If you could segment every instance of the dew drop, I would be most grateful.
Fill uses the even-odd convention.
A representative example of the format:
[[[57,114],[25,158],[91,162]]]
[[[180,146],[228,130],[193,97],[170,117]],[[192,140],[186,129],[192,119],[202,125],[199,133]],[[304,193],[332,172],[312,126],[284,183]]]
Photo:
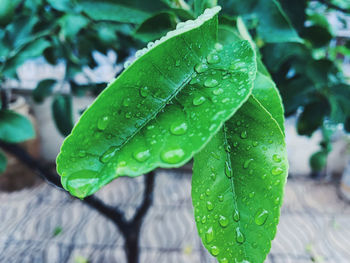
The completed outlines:
[[[149,95],[150,91],[148,87],[146,86],[142,87],[140,89],[140,95],[144,98],[145,98]]]
[[[98,129],[102,131],[105,130],[109,122],[109,117],[107,116],[103,116],[105,117],[101,117],[98,121],[97,126]]]
[[[204,224],[206,223],[207,217],[205,216],[203,216],[201,220],[201,223]]]
[[[204,103],[206,99],[204,96],[199,95],[193,98],[193,105],[198,106]]]
[[[233,174],[232,173],[232,169],[230,164],[227,160],[225,163],[225,173],[228,178],[231,178]]]
[[[209,67],[208,66],[206,63],[199,63],[194,67],[196,68],[194,68],[197,73],[202,73],[208,70]]]
[[[271,171],[272,174],[275,175],[280,175],[283,171],[284,170],[279,167],[273,167]]]
[[[209,77],[204,81],[204,86],[210,88],[212,88],[218,85],[219,83],[215,78]]]
[[[253,162],[253,159],[249,159],[247,160],[243,163],[243,167],[244,169],[248,169],[250,164]]]
[[[180,60],[176,60],[175,65],[177,67],[179,67],[181,63],[180,64]]]
[[[220,252],[218,247],[214,246],[213,245],[210,249],[210,251],[213,256],[217,256]]]
[[[224,196],[223,195],[219,195],[218,198],[219,201],[222,202],[224,201]]]
[[[213,241],[214,237],[214,232],[212,227],[211,227],[206,231],[205,235],[205,239],[207,244],[211,243]]]
[[[219,222],[220,226],[225,227],[227,227],[229,222],[229,220],[224,216],[220,215],[219,220]]]
[[[212,53],[207,56],[207,60],[209,64],[215,64],[219,62],[220,60],[220,58],[218,54],[216,53]]]
[[[273,156],[273,160],[277,163],[281,162],[282,161],[281,157],[277,154],[274,154]]]
[[[203,200],[204,200],[205,196],[203,193],[201,194],[200,195],[200,199]]]
[[[252,145],[255,147],[258,146],[258,142],[257,141],[253,141]]]
[[[242,139],[246,139],[247,137],[247,132],[245,130],[241,132],[240,136]]]
[[[227,258],[223,258],[219,260],[219,263],[228,263],[228,259]]]
[[[170,125],[170,130],[172,134],[177,135],[182,135],[186,133],[188,129],[187,123],[183,121],[176,121],[178,122],[173,122],[171,126]]]
[[[215,49],[218,51],[222,51],[223,49],[223,45],[219,43],[216,43],[215,45]]]
[[[150,156],[151,156],[150,151],[149,149],[144,149],[134,152],[133,156],[137,161],[142,162],[146,161]]]
[[[211,192],[211,191],[208,187],[206,190],[206,195],[209,196],[210,196]]]
[[[93,190],[94,186],[98,185],[98,173],[94,171],[90,170],[82,170],[77,172],[76,172],[71,175],[68,177],[64,177],[66,181],[64,184],[72,194],[80,198],[84,198],[87,195]]]
[[[254,220],[256,224],[260,226],[264,224],[266,221],[268,217],[269,212],[266,210],[261,208],[256,212]]]
[[[164,162],[171,164],[179,163],[183,158],[185,154],[183,150],[184,149],[178,148],[174,149],[170,149],[163,152],[162,151],[161,158]]]
[[[239,227],[237,227],[236,230],[236,239],[237,243],[238,243],[242,244],[245,240],[245,238],[242,232],[241,232]]]
[[[78,156],[81,157],[85,157],[86,155],[86,151],[82,150],[81,149],[78,153]]]
[[[249,198],[253,198],[255,196],[255,192],[251,192],[250,194],[249,192]]]
[[[214,207],[211,201],[207,201],[207,204],[206,204],[208,211],[212,211]]]
[[[214,92],[211,92],[215,95],[219,95],[223,93],[225,91],[221,88],[218,88],[212,91]]]
[[[233,213],[233,217],[234,221],[238,222],[240,218],[240,217],[239,213],[237,209],[235,209]]]
[[[99,159],[102,163],[106,163],[115,155],[118,148],[114,146],[111,147],[103,153],[103,154]]]

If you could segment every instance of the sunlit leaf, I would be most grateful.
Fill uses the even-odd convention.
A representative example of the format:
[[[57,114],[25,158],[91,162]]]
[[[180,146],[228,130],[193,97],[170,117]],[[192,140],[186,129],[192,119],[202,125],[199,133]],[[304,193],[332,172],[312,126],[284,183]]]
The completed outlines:
[[[190,160],[194,153],[200,150],[220,128],[224,121],[231,117],[251,93],[256,70],[255,53],[247,41],[241,41],[223,45],[217,44],[217,14],[219,8],[209,10],[195,21],[179,25],[177,30],[168,34],[166,38],[154,44],[149,44],[149,49],[138,53],[139,58],[105,89],[90,108],[85,111],[72,133],[64,143],[57,161],[59,173],[62,177],[63,186],[75,196],[84,197],[91,194],[112,180],[122,175],[137,176],[152,170],[157,167],[178,167]]]
[[[200,153],[194,156],[194,163],[192,185],[192,196],[197,228],[204,245],[212,255],[216,257],[219,262],[263,262],[271,247],[271,241],[275,235],[281,207],[288,166],[284,136],[277,123],[255,98],[251,97],[225,125]]]

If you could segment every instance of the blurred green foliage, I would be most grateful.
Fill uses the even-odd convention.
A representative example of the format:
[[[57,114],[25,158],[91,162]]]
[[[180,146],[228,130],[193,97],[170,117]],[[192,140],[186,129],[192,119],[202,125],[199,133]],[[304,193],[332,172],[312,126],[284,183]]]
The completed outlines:
[[[104,89],[106,83],[95,83],[83,84],[76,82],[76,75],[86,67],[94,68],[98,65],[93,55],[95,51],[105,54],[111,49],[119,55],[116,63],[123,64],[133,50],[143,47],[148,42],[159,38],[174,28],[178,22],[193,19],[206,8],[219,4],[224,8],[220,19],[220,25],[227,30],[242,30],[237,22],[237,17],[243,22],[265,65],[267,70],[276,83],[282,95],[287,116],[300,112],[298,120],[297,129],[300,134],[310,136],[313,132],[327,124],[344,124],[345,130],[350,131],[350,87],[341,70],[341,59],[350,56],[350,41],[345,40],[339,45],[329,44],[337,40],[326,15],[330,12],[350,13],[350,5],[348,0],[317,1],[297,0],[188,0],[46,0],[1,0],[0,5],[0,86],[7,79],[17,78],[16,69],[29,59],[43,56],[47,62],[54,65],[62,61],[66,67],[64,81],[70,85],[70,94],[55,94],[52,106],[54,119],[59,130],[63,135],[67,135],[72,127],[72,96],[82,96],[88,93],[96,95]],[[49,79],[41,81],[33,92],[34,101],[41,102],[53,93],[57,81]],[[327,150],[321,145],[322,151]]]

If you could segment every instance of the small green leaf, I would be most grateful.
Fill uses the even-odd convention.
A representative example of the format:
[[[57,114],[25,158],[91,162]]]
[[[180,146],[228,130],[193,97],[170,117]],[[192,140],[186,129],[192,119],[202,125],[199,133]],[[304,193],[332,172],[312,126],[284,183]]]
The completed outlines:
[[[282,131],[284,131],[284,110],[282,105],[282,101],[278,90],[276,86],[272,80],[268,77],[259,72],[258,71],[254,84],[254,88],[252,93],[254,96],[264,107],[273,117],[279,125]]]
[[[80,30],[87,26],[89,22],[89,19],[81,15],[69,14],[65,14],[65,15],[61,17],[58,21],[59,26],[60,24],[61,29],[60,34],[61,34],[66,38],[74,38],[78,34]]]
[[[175,28],[176,24],[175,19],[176,21],[176,17],[174,14],[167,12],[163,12],[155,15],[145,20],[136,30],[134,34],[135,37],[145,42],[153,41],[159,38]]]
[[[219,262],[250,262],[259,263],[264,261],[271,247],[271,241],[275,235],[282,202],[284,185],[286,181],[288,165],[284,137],[277,123],[252,95],[250,98],[225,125],[200,153],[195,154],[192,183],[192,198],[195,214],[195,219],[198,231],[204,245],[212,255],[216,257]]]
[[[220,128],[225,120],[231,117],[234,113],[250,95],[256,71],[256,59],[254,51],[246,40],[223,45],[217,44],[217,13],[220,9],[215,7],[194,21],[178,25],[178,29],[167,34],[167,37],[148,45],[149,49],[137,53],[139,58],[105,89],[90,108],[85,111],[72,133],[65,141],[57,160],[58,171],[62,178],[62,185],[74,195],[82,198],[93,193],[112,180],[122,175],[137,176],[159,167],[178,167],[190,160],[194,153],[200,150]]]
[[[82,0],[78,2],[78,7],[90,17],[95,20],[113,21],[117,22],[126,23],[140,24],[154,13],[152,6],[154,1],[144,1],[140,4],[141,1],[116,1],[104,0],[96,1],[86,0]],[[149,8],[144,5],[148,4]],[[161,12],[161,9],[157,10]],[[160,2],[159,0],[155,2]]]
[[[0,113],[0,140],[10,143],[17,143],[25,141],[34,138],[35,136],[34,128],[29,120],[23,116],[15,112],[8,110],[2,110]]]
[[[1,150],[0,152],[0,174],[3,173],[6,169],[7,163],[7,159],[5,155]]]
[[[318,172],[322,171],[325,167],[327,163],[327,157],[328,155],[326,151],[321,151],[314,153],[310,158],[309,162],[312,170],[312,171],[317,172]]]
[[[39,103],[44,101],[44,99],[50,95],[51,95],[52,92],[55,84],[56,84],[56,80],[52,79],[47,79],[40,81],[35,89],[34,89],[32,94],[34,101]]]
[[[70,96],[63,95],[59,95],[54,98],[54,99],[52,103],[52,107],[53,115],[56,126],[60,132],[63,136],[67,136],[71,131],[74,125],[73,120],[72,104],[72,100]]]
[[[61,234],[63,230],[61,226],[59,226],[55,227],[55,228],[52,235],[54,236],[52,237],[55,237]]]

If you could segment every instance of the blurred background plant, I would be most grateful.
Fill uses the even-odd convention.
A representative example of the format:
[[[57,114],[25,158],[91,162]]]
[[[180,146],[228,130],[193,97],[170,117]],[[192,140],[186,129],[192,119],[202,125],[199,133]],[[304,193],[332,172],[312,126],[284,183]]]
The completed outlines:
[[[50,117],[63,137],[69,134],[78,115],[82,113],[87,105],[80,105],[76,98],[89,98],[89,103],[105,88],[112,77],[101,76],[101,71],[96,71],[94,78],[90,73],[101,66],[101,56],[107,56],[113,67],[113,78],[122,72],[124,64],[132,60],[137,50],[158,39],[175,28],[177,23],[196,18],[204,9],[218,4],[224,7],[219,17],[221,35],[238,32],[255,44],[258,55],[263,63],[259,63],[259,70],[271,75],[280,91],[284,103],[286,116],[297,116],[296,128],[299,135],[312,136],[317,130],[321,131],[322,139],[319,150],[311,156],[310,165],[314,173],[322,173],[327,163],[327,156],[332,150],[332,137],[334,132],[340,129],[350,133],[350,77],[345,75],[342,70],[350,61],[350,39],[349,30],[350,2],[346,0],[230,0],[124,0],[0,0],[0,145],[3,141],[6,147],[32,139],[38,130],[40,137],[47,133],[49,139],[40,143],[45,144],[51,140],[51,132],[44,132],[33,125],[41,120],[37,114],[46,113],[47,108],[38,108],[34,121],[29,111],[20,111],[16,105],[22,96],[37,105],[50,104]],[[45,64],[63,68],[62,76],[45,77],[38,82],[33,89],[24,88],[18,80],[20,67],[34,59],[38,59]],[[0,173],[5,171],[7,162],[5,154],[0,151]],[[149,188],[153,187],[151,182]]]
[[[14,120],[19,116],[6,110],[10,101],[23,92],[22,87],[11,89],[8,81],[18,78],[17,70],[23,63],[34,58],[43,57],[47,63],[53,65],[64,64],[64,75],[61,80],[51,78],[41,80],[32,92],[32,99],[37,103],[41,103],[48,97],[53,96],[51,104],[53,119],[60,133],[65,137],[69,134],[74,123],[72,97],[97,96],[106,86],[106,80],[92,80],[86,72],[98,66],[97,53],[116,52],[114,65],[121,65],[140,48],[150,41],[156,40],[175,27],[178,22],[193,19],[206,8],[218,4],[223,6],[223,14],[220,18],[221,26],[234,31],[237,26],[237,18],[242,19],[254,42],[260,51],[263,62],[277,84],[283,98],[286,117],[298,113],[297,130],[300,135],[311,136],[318,128],[323,130],[323,140],[320,145],[320,151],[314,154],[310,161],[313,171],[320,171],[324,168],[326,156],[331,150],[330,138],[335,126],[340,124],[346,131],[350,131],[350,94],[349,81],[342,72],[343,60],[350,55],[350,42],[348,34],[343,35],[339,28],[346,28],[348,22],[345,18],[350,11],[349,2],[344,0],[325,1],[287,0],[252,0],[243,2],[235,0],[218,1],[212,0],[193,1],[175,0],[150,1],[134,0],[105,0],[101,1],[85,0],[2,0],[0,6],[0,80],[2,101],[1,114],[8,116],[1,119],[2,125],[24,125]],[[33,136],[31,127],[27,126],[17,126],[23,133],[28,132],[28,138]],[[120,73],[122,67],[117,67],[116,76]],[[14,137],[16,133],[7,133]],[[3,171],[5,161],[1,165]],[[339,25],[336,30],[333,25]],[[1,160],[5,160],[2,154]]]

